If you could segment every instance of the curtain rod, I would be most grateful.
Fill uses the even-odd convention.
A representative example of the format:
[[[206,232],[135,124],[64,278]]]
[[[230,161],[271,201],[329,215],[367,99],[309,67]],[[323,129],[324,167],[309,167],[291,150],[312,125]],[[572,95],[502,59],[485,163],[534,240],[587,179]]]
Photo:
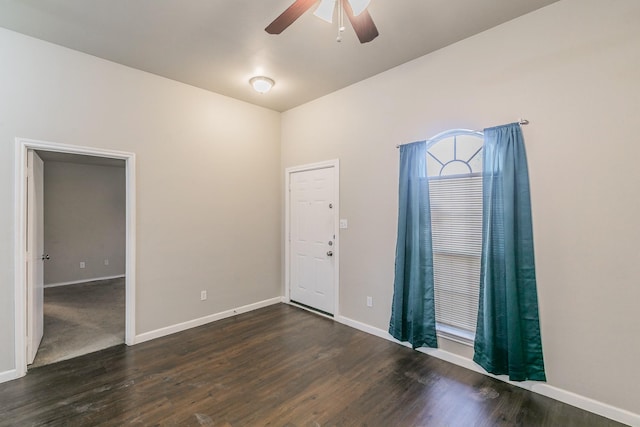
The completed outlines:
[[[518,121],[518,124],[523,125],[527,125],[530,123],[529,120],[520,118]],[[400,144],[396,145],[396,149],[397,148],[401,147],[403,145],[407,145],[405,144]],[[473,130],[473,132],[483,132],[483,130]],[[427,140],[428,143],[431,140]]]

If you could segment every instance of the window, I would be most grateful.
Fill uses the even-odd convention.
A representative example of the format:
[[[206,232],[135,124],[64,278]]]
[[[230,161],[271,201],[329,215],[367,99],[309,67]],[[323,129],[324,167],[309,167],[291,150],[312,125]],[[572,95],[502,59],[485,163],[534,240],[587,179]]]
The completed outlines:
[[[482,159],[483,136],[481,132],[462,130],[452,130],[438,135],[430,140],[427,147],[427,173],[429,182],[433,249],[435,305],[438,334],[469,344],[474,340],[478,309],[482,229]]]

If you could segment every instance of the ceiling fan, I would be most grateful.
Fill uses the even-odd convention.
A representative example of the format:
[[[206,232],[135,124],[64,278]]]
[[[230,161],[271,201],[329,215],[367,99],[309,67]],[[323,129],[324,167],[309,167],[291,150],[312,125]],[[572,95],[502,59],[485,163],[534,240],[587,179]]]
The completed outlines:
[[[341,41],[341,32],[344,31],[344,26],[342,21],[343,13],[347,16],[360,42],[365,43],[369,42],[376,38],[379,34],[377,29],[370,15],[366,10],[371,0],[320,0],[320,3],[313,14],[330,23],[332,22],[333,16],[338,2],[339,32],[337,41]],[[279,34],[299,18],[303,14],[315,4],[319,0],[297,0],[270,24],[264,29],[268,34]]]

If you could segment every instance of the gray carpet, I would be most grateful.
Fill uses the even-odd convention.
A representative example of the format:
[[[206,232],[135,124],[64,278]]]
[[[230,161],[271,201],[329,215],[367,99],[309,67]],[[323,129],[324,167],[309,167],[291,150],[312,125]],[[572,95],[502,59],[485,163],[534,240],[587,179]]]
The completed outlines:
[[[96,281],[73,285],[45,288],[44,321],[44,336],[34,362],[30,367],[42,366],[124,343],[125,315],[125,293],[124,278],[110,280]]]

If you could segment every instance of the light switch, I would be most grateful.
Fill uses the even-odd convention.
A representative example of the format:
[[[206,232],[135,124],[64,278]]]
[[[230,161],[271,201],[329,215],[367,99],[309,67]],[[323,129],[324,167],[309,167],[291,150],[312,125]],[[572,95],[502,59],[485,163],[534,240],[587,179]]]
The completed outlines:
[[[339,224],[339,228],[342,229],[347,229],[348,227],[348,223],[347,219],[340,219]]]

